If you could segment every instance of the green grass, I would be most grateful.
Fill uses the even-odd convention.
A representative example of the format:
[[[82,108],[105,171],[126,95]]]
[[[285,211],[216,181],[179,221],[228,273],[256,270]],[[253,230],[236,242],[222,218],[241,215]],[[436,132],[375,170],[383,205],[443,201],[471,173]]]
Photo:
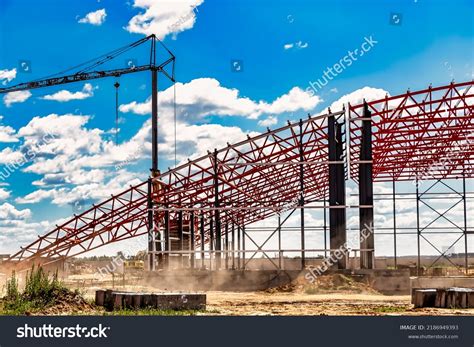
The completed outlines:
[[[374,312],[379,313],[397,313],[404,312],[408,309],[406,307],[400,306],[385,306],[381,307],[378,307],[374,308]]]
[[[103,314],[105,316],[194,316],[199,314],[203,314],[210,313],[209,311],[201,310],[163,310],[151,308],[144,308],[142,309],[127,309],[115,310],[110,312],[104,311]]]
[[[24,291],[20,291],[18,280],[14,272],[5,285],[6,293],[5,297],[0,300],[0,314],[5,315],[23,315],[36,312],[55,304],[57,298],[61,297],[68,294],[79,295],[78,291],[72,292],[61,284],[56,273],[51,276],[40,267],[35,268],[34,265],[31,270],[27,273]]]

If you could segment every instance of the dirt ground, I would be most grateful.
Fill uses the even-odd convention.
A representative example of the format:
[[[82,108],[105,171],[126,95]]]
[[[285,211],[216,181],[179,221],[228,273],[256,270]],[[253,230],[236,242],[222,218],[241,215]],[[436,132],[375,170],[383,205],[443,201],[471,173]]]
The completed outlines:
[[[442,309],[432,308],[414,309],[410,301],[410,296],[388,296],[377,294],[339,293],[316,294],[294,293],[275,293],[255,292],[245,293],[223,292],[207,292],[208,311],[213,315],[282,315],[299,316],[322,315],[446,315],[474,315],[474,309]]]
[[[292,283],[287,285],[262,291],[246,292],[229,292],[211,291],[207,292],[207,310],[202,312],[197,312],[198,315],[229,315],[252,316],[268,315],[285,316],[301,316],[324,315],[332,316],[351,315],[411,315],[415,316],[428,315],[432,316],[455,315],[474,315],[474,309],[447,309],[429,308],[415,309],[411,303],[411,297],[407,295],[390,296],[378,293],[367,284],[355,282],[344,276],[322,276],[317,283],[310,285],[302,279],[298,279]],[[111,282],[100,284],[94,283],[86,276],[79,275],[68,279],[74,281],[69,283],[68,287],[72,289],[78,288],[89,303],[94,300],[95,291],[99,289],[112,288]],[[71,312],[71,305],[65,305],[43,313],[49,315],[80,314],[91,315],[104,313],[81,301]],[[123,285],[118,279],[113,288],[117,290],[143,292],[167,292],[165,290],[148,286],[137,281],[134,285]]]

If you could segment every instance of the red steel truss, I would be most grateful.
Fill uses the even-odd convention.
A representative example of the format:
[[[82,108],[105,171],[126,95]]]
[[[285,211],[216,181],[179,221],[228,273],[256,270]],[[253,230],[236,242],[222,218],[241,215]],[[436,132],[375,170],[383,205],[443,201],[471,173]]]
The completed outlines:
[[[326,198],[328,194],[328,143],[327,116],[333,116],[344,119],[345,111],[335,113],[308,118],[275,130],[271,130],[218,150],[179,166],[154,178],[153,199],[156,207],[155,224],[163,225],[163,211],[172,210],[171,218],[176,219],[176,209],[194,209],[209,215],[219,209],[222,225],[228,220],[244,226],[298,206],[303,186],[304,205]],[[400,180],[419,178],[458,178],[464,173],[466,178],[473,176],[474,144],[474,123],[472,81],[403,94],[367,103],[372,114],[373,134],[373,176],[375,181]],[[119,194],[73,218],[11,256],[11,260],[30,260],[40,257],[72,257],[111,243],[143,235],[148,233],[148,194],[147,181]],[[363,108],[362,104],[349,107],[350,169],[352,177],[356,177],[360,148],[360,123]],[[435,165],[443,160],[444,165]]]
[[[367,103],[369,110],[372,114],[373,134],[373,175],[374,181],[459,178],[464,175],[471,178],[474,173],[474,82],[470,81],[417,91],[373,101]],[[364,104],[349,105],[351,176],[357,179],[358,165],[356,161],[360,156],[361,121]]]

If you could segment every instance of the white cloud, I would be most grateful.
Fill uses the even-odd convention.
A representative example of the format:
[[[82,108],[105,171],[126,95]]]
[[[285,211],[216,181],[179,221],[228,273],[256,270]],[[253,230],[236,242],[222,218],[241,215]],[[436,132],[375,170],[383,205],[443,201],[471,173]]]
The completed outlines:
[[[303,43],[302,41],[298,41],[297,43],[296,41],[296,47],[300,49],[304,49],[308,47],[310,45],[307,42]]]
[[[7,143],[18,142],[18,138],[17,138],[15,129],[9,126],[4,126],[0,125],[0,143]]]
[[[73,100],[80,100],[88,98],[93,96],[93,89],[94,89],[90,83],[87,83],[83,86],[82,91],[75,92],[73,93],[67,90],[62,90],[50,95],[46,95],[41,99],[48,100],[49,100],[61,102],[67,102]]]
[[[196,14],[198,11],[197,7],[202,4],[205,0],[178,0],[174,1],[162,0],[135,0],[133,6],[139,8],[145,9],[145,11],[138,14],[131,18],[125,29],[130,32],[143,34],[147,35],[154,34],[161,40],[171,34],[175,35],[186,30],[192,29],[196,21]]]
[[[308,111],[313,109],[322,101],[319,96],[312,96],[297,87],[292,88],[288,93],[279,97],[274,101],[270,103],[263,101],[254,101],[247,97],[241,96],[239,90],[223,87],[217,79],[209,78],[199,78],[186,83],[176,83],[177,97],[177,107],[179,111],[179,115],[184,115],[198,120],[210,115],[227,116],[239,116],[246,117],[250,119],[256,119],[261,115],[265,113],[270,113],[277,114],[302,110]],[[149,114],[151,109],[150,102],[150,97],[145,102],[139,103],[135,101],[127,104],[120,105],[119,111],[123,112],[131,112],[142,115]],[[173,90],[171,87],[159,94],[160,110],[167,109],[171,109],[173,100]],[[188,117],[187,121],[191,121]]]
[[[283,46],[285,50],[294,49],[292,48],[299,49],[304,49],[308,47],[310,45],[306,42],[302,42],[301,40],[294,43],[288,43]]]
[[[270,127],[268,126],[276,125],[278,122],[278,118],[275,116],[274,116],[271,115],[266,118],[258,122],[258,125],[265,127]]]
[[[29,98],[30,98],[32,93],[27,90],[23,91],[18,91],[7,93],[3,98],[3,100],[6,106],[9,107],[14,103],[20,103],[24,102]]]
[[[0,201],[8,199],[10,196],[10,192],[5,189],[1,188],[0,189]]]
[[[19,220],[29,218],[31,217],[31,210],[27,209],[22,210],[18,210],[12,205],[8,203],[3,203],[5,204],[0,205],[0,220]]]
[[[9,82],[16,78],[17,71],[16,68],[14,68],[10,70],[4,69],[6,70],[0,70],[0,80],[3,85],[5,85]]]
[[[101,9],[94,12],[92,12],[88,13],[85,17],[81,18],[78,22],[81,23],[85,23],[94,25],[99,26],[104,23],[106,18],[107,14],[105,9]]]

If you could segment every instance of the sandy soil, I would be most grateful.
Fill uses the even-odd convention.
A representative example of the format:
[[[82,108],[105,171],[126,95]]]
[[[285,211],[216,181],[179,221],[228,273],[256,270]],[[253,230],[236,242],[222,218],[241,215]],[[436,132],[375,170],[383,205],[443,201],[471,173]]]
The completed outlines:
[[[225,292],[209,292],[207,297],[209,314],[224,315],[474,315],[474,309],[440,309],[432,308],[414,309],[410,301],[410,296],[390,296],[371,294],[334,293],[322,294],[286,293],[274,293],[270,294],[262,292],[241,293]]]

